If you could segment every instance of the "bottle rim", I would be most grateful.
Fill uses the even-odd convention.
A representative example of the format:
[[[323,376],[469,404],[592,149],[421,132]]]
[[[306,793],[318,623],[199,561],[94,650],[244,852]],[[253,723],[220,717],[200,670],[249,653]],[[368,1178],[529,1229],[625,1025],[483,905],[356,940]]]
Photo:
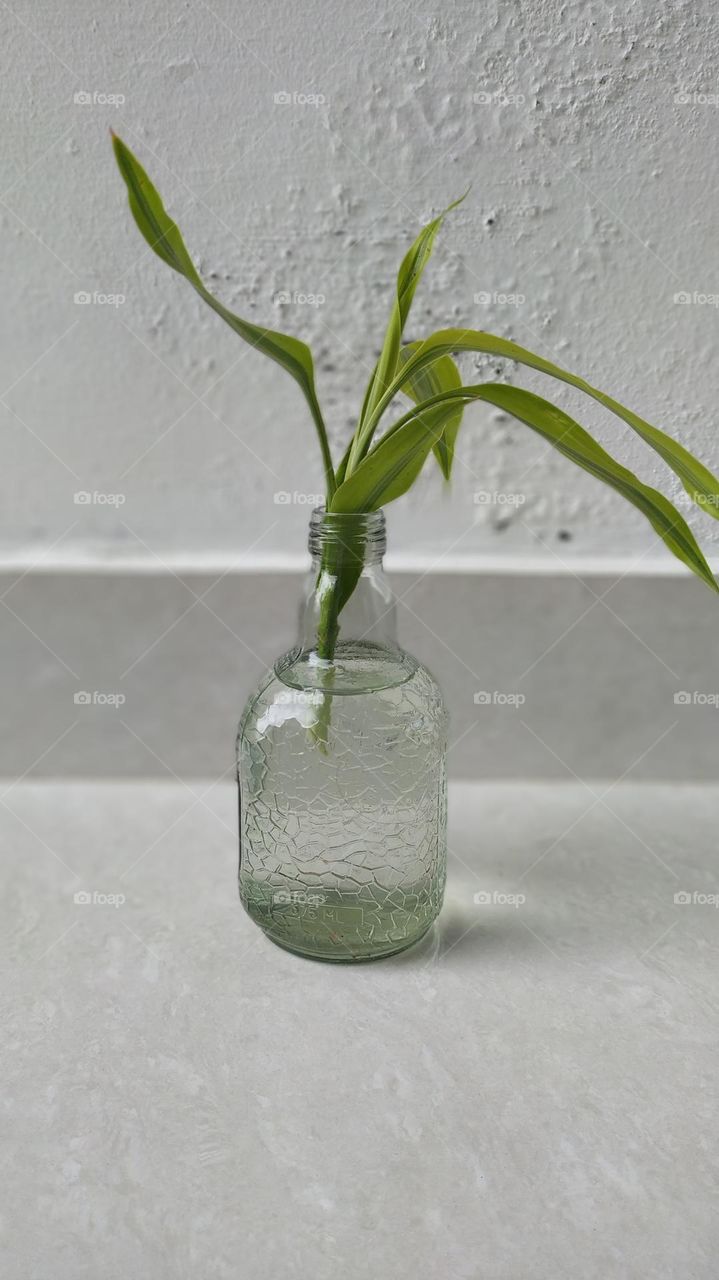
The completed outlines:
[[[309,530],[309,551],[314,556],[320,555],[327,548],[343,549],[353,556],[361,556],[365,562],[381,559],[386,549],[386,523],[383,509],[367,512],[329,512],[321,505],[312,511]]]

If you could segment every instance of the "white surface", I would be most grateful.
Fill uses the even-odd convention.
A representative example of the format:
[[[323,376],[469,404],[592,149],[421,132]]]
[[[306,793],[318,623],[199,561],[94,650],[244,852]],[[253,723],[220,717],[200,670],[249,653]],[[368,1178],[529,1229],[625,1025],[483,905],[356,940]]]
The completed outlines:
[[[0,220],[6,249],[0,341],[0,420],[11,464],[2,470],[0,546],[31,561],[40,550],[95,556],[295,554],[305,538],[306,505],[275,505],[276,492],[318,492],[321,475],[312,430],[295,384],[242,345],[143,245],[130,219],[106,132],[112,123],[139,152],[177,218],[210,284],[239,313],[307,337],[315,350],[320,391],[335,442],[345,438],[388,316],[391,286],[402,254],[421,221],[473,182],[471,196],[446,226],[406,336],[457,322],[497,330],[589,376],[716,463],[717,309],[708,304],[674,305],[677,291],[713,293],[716,233],[715,67],[718,16],[711,0],[531,2],[433,5],[426,0],[256,5],[225,0],[198,3],[14,0],[0,14],[5,59]],[[522,429],[477,408],[468,412],[453,500],[445,499],[432,471],[396,515],[393,549],[426,560],[441,552],[550,557],[561,529],[572,535],[563,556],[663,554],[639,515]],[[563,388],[558,398],[646,477],[669,480],[644,447],[596,406]],[[124,506],[73,505],[76,491],[123,494]],[[477,489],[522,495],[523,506],[473,504]],[[273,305],[276,292],[325,294],[323,306]],[[125,294],[124,305],[74,305],[78,291]],[[274,104],[277,92],[322,95],[321,106]],[[525,295],[523,305],[474,303],[481,292]],[[124,104],[75,104],[75,93],[125,96]],[[467,361],[468,376],[490,376],[488,363]],[[538,376],[525,382],[555,394]]]
[[[716,895],[717,788],[454,787],[450,805],[450,872],[447,902],[433,937],[397,960],[350,968],[303,962],[271,946],[244,916],[236,898],[234,790],[178,786],[21,784],[4,793],[1,945],[7,972],[5,1009],[3,1238],[6,1280],[123,1280],[128,1274],[170,1280],[186,1274],[225,1280],[307,1279],[488,1280],[714,1280],[716,1273],[716,996],[718,911],[705,900],[675,905],[675,893]],[[120,907],[73,903],[77,892],[126,895]],[[475,905],[478,891],[494,900]]]

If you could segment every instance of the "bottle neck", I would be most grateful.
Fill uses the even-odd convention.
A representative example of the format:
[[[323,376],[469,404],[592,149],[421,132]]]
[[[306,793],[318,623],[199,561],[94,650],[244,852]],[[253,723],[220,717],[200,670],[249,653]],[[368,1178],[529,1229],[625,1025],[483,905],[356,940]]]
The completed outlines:
[[[308,546],[314,565],[316,561],[339,563],[360,559],[365,566],[381,565],[386,549],[386,523],[383,511],[364,513],[339,513],[327,512],[321,506],[312,512],[309,529]]]
[[[366,652],[374,647],[397,650],[395,599],[383,570],[383,557],[386,546],[386,526],[383,512],[342,514],[325,512],[322,508],[313,511],[309,534],[309,548],[312,559],[301,615],[300,644],[303,651],[314,656],[318,661],[331,663],[349,647],[361,646]]]

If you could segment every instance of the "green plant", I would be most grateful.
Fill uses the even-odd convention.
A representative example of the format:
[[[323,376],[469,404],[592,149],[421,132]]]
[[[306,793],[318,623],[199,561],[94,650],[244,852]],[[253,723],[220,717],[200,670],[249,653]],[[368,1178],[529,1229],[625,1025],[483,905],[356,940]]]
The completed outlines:
[[[204,287],[179,233],[145,171],[121,139],[113,134],[115,156],[128,190],[131,211],[142,235],[157,255],[188,280],[196,291],[242,338],[286,369],[302,388],[319,440],[325,477],[327,510],[340,513],[359,513],[375,510],[407,492],[432,452],[446,480],[451,475],[456,439],[465,405],[476,400],[491,403],[531,428],[576,464],[617,491],[642,512],[670,550],[715,592],[719,588],[688,524],[665,495],[641,482],[563,411],[534,393],[499,382],[464,386],[452,353],[470,351],[506,358],[578,388],[616,414],[661,456],[702,511],[719,519],[719,481],[677,441],[579,377],[507,339],[471,329],[443,329],[421,341],[402,346],[402,335],[412,301],[444,217],[460,200],[424,227],[402,261],[382,350],[369,381],[357,425],[339,465],[335,468],[315,388],[313,362],[309,348],[296,338],[250,324],[230,312]],[[331,661],[339,632],[339,617],[362,572],[361,557],[349,542],[345,550],[335,548],[321,568],[317,656]],[[401,392],[410,398],[413,406],[376,439],[382,416]]]

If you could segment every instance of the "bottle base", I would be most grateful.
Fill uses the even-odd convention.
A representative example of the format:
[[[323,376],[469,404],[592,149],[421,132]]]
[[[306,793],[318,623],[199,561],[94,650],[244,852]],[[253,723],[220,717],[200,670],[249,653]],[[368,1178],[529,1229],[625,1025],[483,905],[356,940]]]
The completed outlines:
[[[421,882],[402,892],[396,891],[379,892],[375,885],[373,893],[344,892],[336,889],[312,890],[305,888],[273,889],[249,876],[240,876],[240,899],[249,916],[270,941],[290,952],[307,958],[336,963],[357,963],[390,957],[411,947],[423,937],[436,919],[442,904],[444,884],[440,881]]]
[[[340,954],[335,946],[331,952],[308,948],[262,929],[265,937],[276,946],[298,957],[323,963],[344,964],[361,964],[390,958],[406,951],[417,945],[427,934],[435,921],[432,920],[418,933],[405,940],[391,944],[385,944],[385,948],[374,951],[354,954],[348,950]]]

